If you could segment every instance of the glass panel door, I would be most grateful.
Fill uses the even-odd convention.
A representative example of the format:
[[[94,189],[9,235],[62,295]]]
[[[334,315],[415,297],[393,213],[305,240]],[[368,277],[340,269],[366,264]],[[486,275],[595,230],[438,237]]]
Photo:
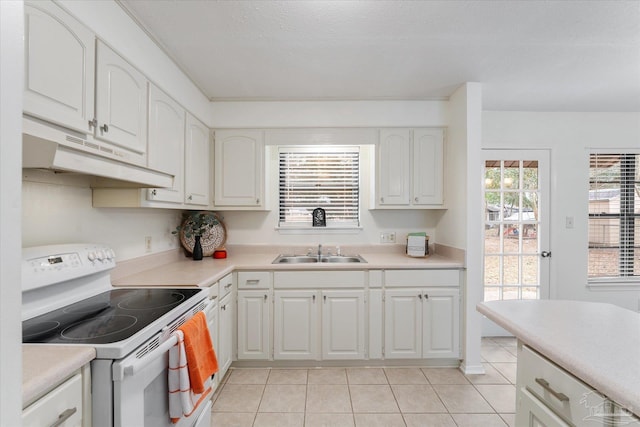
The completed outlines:
[[[548,152],[540,150],[493,150],[484,152],[483,160],[484,164],[484,267],[483,271],[484,301],[548,298],[549,293],[548,280],[549,231],[548,206]]]

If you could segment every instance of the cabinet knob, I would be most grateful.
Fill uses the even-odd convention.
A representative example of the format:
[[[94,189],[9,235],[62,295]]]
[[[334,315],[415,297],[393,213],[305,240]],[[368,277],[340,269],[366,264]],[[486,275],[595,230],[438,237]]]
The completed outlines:
[[[314,294],[312,297],[313,302],[315,303],[316,297]]]
[[[260,200],[258,197],[256,200],[256,204],[260,204]]]
[[[264,302],[266,302],[268,298],[268,296],[266,293],[264,296]]]
[[[382,203],[384,203],[384,199],[382,196],[380,199],[381,204]]]
[[[420,300],[422,300],[422,294],[420,294],[418,295]]]
[[[191,195],[189,195],[188,198],[189,201],[193,200],[193,196]]]
[[[107,133],[109,129],[109,128],[107,124],[105,124],[101,126],[100,129],[103,133]]]
[[[92,118],[94,119],[88,121],[88,124],[90,128],[94,128],[98,126],[97,125],[98,123],[96,118]]]
[[[429,299],[429,295],[428,294],[424,294],[424,296],[425,300]]]
[[[416,203],[419,201],[418,197],[415,197],[414,200]]]

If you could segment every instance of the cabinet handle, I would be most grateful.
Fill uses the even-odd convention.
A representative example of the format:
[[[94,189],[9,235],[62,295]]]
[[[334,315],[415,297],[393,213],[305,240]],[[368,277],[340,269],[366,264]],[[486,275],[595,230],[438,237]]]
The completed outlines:
[[[226,306],[228,305],[224,304],[226,305],[221,306],[221,309],[226,311]]]
[[[229,289],[232,285],[232,283],[230,283],[224,286],[225,289]]]
[[[422,294],[420,294],[418,295],[420,300],[422,300]]]
[[[268,296],[266,293],[264,296],[264,302],[266,302],[268,298]]]
[[[107,133],[109,130],[109,128],[107,124],[104,124],[104,125],[100,127],[100,129],[103,133]]]
[[[570,400],[569,397],[562,393],[557,391],[553,390],[548,382],[542,378],[535,378],[535,382],[539,384],[543,389],[547,391],[561,402],[567,402]]]
[[[67,409],[59,415],[57,420],[52,424],[51,423],[50,427],[56,427],[60,426],[78,411],[76,407],[73,408],[71,408]]]
[[[257,279],[248,279],[250,280],[246,280],[246,285],[249,286],[249,285],[256,286],[259,284],[259,280]]]
[[[325,294],[323,297],[324,302],[326,303],[327,297]]]
[[[94,128],[97,127],[98,123],[96,118],[92,118],[94,119],[88,121],[88,124],[90,128]]]
[[[316,296],[317,295],[313,295],[312,298],[312,299],[315,304]]]
[[[189,195],[188,198],[189,201],[193,200],[193,196],[191,195]]]
[[[424,294],[424,296],[425,300],[429,299],[429,298],[428,294]]]
[[[258,197],[256,200],[256,204],[260,204],[260,200]]]
[[[154,188],[151,192],[152,196],[156,196],[157,194],[157,190],[155,189]]]
[[[418,197],[415,197],[414,200],[416,203],[419,201]]]
[[[384,199],[382,196],[380,199],[381,204],[382,203],[384,203]]]

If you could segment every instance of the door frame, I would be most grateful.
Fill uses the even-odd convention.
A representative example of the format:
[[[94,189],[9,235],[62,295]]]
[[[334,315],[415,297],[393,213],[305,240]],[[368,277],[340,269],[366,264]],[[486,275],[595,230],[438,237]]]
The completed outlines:
[[[551,153],[549,149],[506,149],[481,149],[481,166],[482,179],[484,180],[485,162],[489,160],[538,160],[538,187],[540,191],[540,197],[538,211],[538,217],[540,224],[538,231],[539,248],[538,253],[540,257],[538,282],[540,286],[539,291],[539,299],[550,299],[550,257],[544,258],[540,256],[542,251],[551,251],[551,211],[550,206],[551,194]],[[511,336],[508,332],[483,316],[482,336]],[[484,299],[484,258],[485,254],[483,237],[480,250],[482,261],[482,271],[483,301]],[[484,198],[484,189],[480,208],[483,218],[485,213]]]

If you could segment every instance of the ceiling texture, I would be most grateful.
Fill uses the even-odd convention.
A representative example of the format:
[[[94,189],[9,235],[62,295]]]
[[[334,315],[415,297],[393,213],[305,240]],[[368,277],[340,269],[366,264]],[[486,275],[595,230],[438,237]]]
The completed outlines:
[[[575,1],[571,0],[352,1],[310,1],[116,0],[174,60],[211,101],[397,100],[428,100],[447,99],[463,82],[481,82],[483,90],[483,109],[488,110],[554,111],[640,111],[640,0]]]

